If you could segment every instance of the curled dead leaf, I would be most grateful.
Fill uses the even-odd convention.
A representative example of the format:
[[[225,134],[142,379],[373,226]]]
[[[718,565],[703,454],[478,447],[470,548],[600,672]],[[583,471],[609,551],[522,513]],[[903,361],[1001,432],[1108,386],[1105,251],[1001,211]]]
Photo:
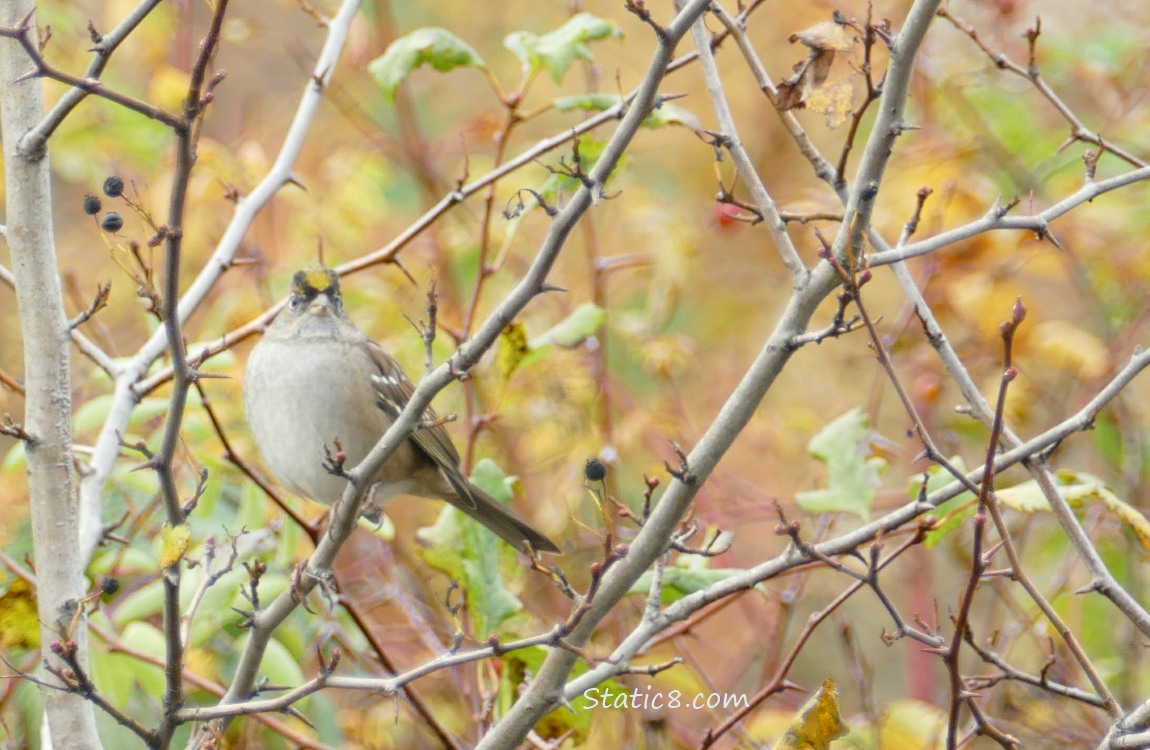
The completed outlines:
[[[827,81],[836,52],[851,50],[856,39],[849,34],[847,27],[832,21],[825,21],[791,35],[788,40],[792,43],[798,41],[809,49],[808,57],[794,66],[792,76],[779,84],[777,106],[782,111],[813,105],[812,94]],[[842,110],[844,92],[841,88],[842,84],[837,84],[835,92],[828,92],[818,101],[820,108],[816,110],[826,114],[829,125],[833,120],[840,122],[846,117]],[[845,99],[848,113],[851,99],[848,95]],[[851,87],[847,84],[847,93],[851,93]]]
[[[850,730],[841,718],[837,687],[833,679],[827,678],[822,685],[808,700],[795,716],[788,731],[775,744],[771,750],[830,750],[830,742],[847,734]]]
[[[787,40],[792,43],[798,41],[813,50],[822,51],[850,51],[856,39],[848,33],[847,27],[834,21],[825,21],[793,34]]]

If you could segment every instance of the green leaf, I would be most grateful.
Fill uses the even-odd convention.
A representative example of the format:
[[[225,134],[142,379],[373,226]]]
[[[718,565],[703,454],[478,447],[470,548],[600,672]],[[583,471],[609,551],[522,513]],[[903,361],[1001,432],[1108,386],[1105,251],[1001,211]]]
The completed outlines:
[[[541,36],[525,31],[514,32],[505,38],[504,46],[521,60],[526,75],[531,75],[545,69],[551,74],[556,83],[561,83],[571,66],[578,59],[592,61],[594,57],[586,43],[609,38],[618,38],[622,36],[621,30],[613,22],[598,18],[588,13],[578,13],[560,27]]]
[[[513,487],[518,477],[506,475],[500,466],[490,459],[483,459],[478,462],[473,471],[471,477],[472,482],[502,504],[509,505],[514,495]]]
[[[603,112],[619,106],[622,102],[622,97],[616,94],[600,93],[590,93],[556,98],[552,103],[558,110],[566,112],[573,111],[580,111]]]
[[[162,696],[165,686],[164,670],[160,667],[126,654],[110,653],[105,657],[109,672],[92,675],[101,692],[107,691],[113,694],[128,694],[128,688],[134,688],[138,684],[145,694],[153,696]],[[129,644],[137,651],[161,660],[165,658],[165,639],[162,631],[149,623],[141,622],[133,622],[124,627],[120,635],[121,642]],[[119,688],[112,687],[119,684]]]
[[[248,584],[249,578],[247,571],[238,567],[225,573],[207,589],[196,611],[190,633],[190,646],[201,646],[210,639],[219,635],[225,626],[235,622],[240,617],[231,607],[250,608],[250,603],[243,599],[240,592],[242,587]],[[194,591],[200,584],[203,577],[200,567],[185,573],[185,581],[181,589]],[[271,597],[266,587],[272,574],[261,576],[259,590],[262,601],[270,601]],[[181,602],[181,609],[185,612],[188,605]]]
[[[846,511],[867,518],[873,503],[875,489],[879,486],[879,475],[886,466],[884,459],[869,456],[868,442],[871,432],[867,416],[860,409],[855,408],[833,421],[811,439],[808,448],[813,456],[828,466],[828,488],[798,493],[795,499],[803,509],[813,513]]]
[[[384,53],[370,63],[368,69],[388,100],[393,103],[397,89],[411,72],[425,64],[429,64],[438,71],[445,72],[462,67],[485,69],[486,64],[474,49],[445,29],[436,27],[427,27],[419,29],[392,42]]]
[[[1090,433],[1099,452],[1109,466],[1118,469],[1122,463],[1126,448],[1123,435],[1114,417],[1104,411],[1097,415],[1094,422],[1094,428]]]
[[[453,507],[446,506],[435,524],[419,531],[419,538],[432,546],[424,552],[425,560],[433,567],[449,575],[467,591],[467,603],[473,617],[477,637],[483,640],[524,610],[522,603],[507,586],[501,573],[501,559],[514,557],[515,551],[491,532]],[[514,477],[507,477],[499,466],[487,458],[478,463],[472,476],[474,483],[502,504],[510,503]]]
[[[154,572],[158,566],[158,561],[147,550],[136,547],[130,547],[124,549],[118,548],[101,548],[96,554],[92,563],[89,568],[89,573],[94,576],[108,575],[116,571],[132,573],[142,571]]]
[[[200,372],[207,372],[229,374],[234,371],[238,364],[238,360],[234,352],[230,350],[224,350],[206,358],[197,368]],[[185,347],[190,357],[197,357],[202,353],[207,351],[218,342],[215,341],[192,342]]]
[[[496,716],[500,718],[506,715],[521,693],[521,687],[529,674],[538,675],[549,652],[547,648],[533,647],[505,654],[500,677],[499,697],[496,706]],[[585,747],[595,710],[586,706],[583,698],[556,708],[542,718],[533,728],[539,736],[550,738],[569,736],[572,741],[564,744],[576,747]],[[625,687],[612,678],[598,684],[598,688],[617,694],[626,691]],[[584,661],[578,660],[573,667],[570,677],[576,678],[588,672],[590,668]]]
[[[115,608],[113,614],[113,621],[119,628],[124,628],[129,624],[143,620],[159,613],[163,607],[164,593],[161,580],[154,580],[133,592],[123,599]]]
[[[976,498],[970,491],[965,491],[937,506],[933,514],[941,520],[935,528],[927,533],[924,542],[928,549],[933,548],[946,536],[962,525],[976,511]],[[928,473],[925,494],[929,494],[946,486],[955,481],[953,475],[941,466],[934,466]],[[909,498],[914,501],[920,496],[922,484],[921,478],[916,478],[910,482]],[[957,471],[966,474],[967,468],[961,456],[954,456],[948,460]]]
[[[0,464],[0,472],[7,473],[25,469],[27,464],[27,456],[24,443],[23,441],[17,441],[11,448],[5,456],[2,464]]]
[[[261,677],[266,677],[269,682],[276,685],[294,687],[302,684],[305,680],[303,673],[296,659],[291,653],[279,640],[272,638],[268,642],[260,664],[259,673]],[[236,645],[235,654],[243,653],[247,646],[251,634],[245,634]]]
[[[668,103],[664,103],[657,106],[642,123],[645,127],[656,128],[672,125],[681,125],[695,131],[702,130],[702,123],[696,115],[687,109]],[[571,111],[575,110],[601,112],[610,110],[621,105],[623,99],[618,95],[599,93],[561,97],[554,100],[553,104],[559,111]]]
[[[602,308],[591,302],[581,305],[562,321],[529,342],[529,349],[536,349],[552,344],[565,348],[574,348],[599,331],[606,324],[607,312]]]
[[[84,434],[94,432],[102,427],[110,411],[114,397],[111,393],[92,398],[77,410],[74,419],[74,430],[76,434]],[[149,398],[141,400],[133,409],[128,425],[134,427],[151,420],[165,415],[169,410],[171,405],[169,400],[157,398]]]
[[[672,566],[665,567],[663,573],[662,604],[668,604],[713,584],[741,574],[746,571],[740,569],[718,568],[708,568],[710,558],[692,557],[682,557]],[[632,586],[629,592],[642,594],[649,592],[654,572],[648,569]]]

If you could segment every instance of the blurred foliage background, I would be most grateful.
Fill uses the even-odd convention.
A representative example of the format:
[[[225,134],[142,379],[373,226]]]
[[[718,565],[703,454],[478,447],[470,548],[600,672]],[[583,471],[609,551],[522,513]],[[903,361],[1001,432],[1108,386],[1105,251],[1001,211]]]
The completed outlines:
[[[577,586],[585,586],[605,527],[582,473],[587,458],[607,461],[609,493],[632,509],[641,506],[645,477],[665,477],[672,442],[692,446],[760,348],[788,297],[789,281],[766,229],[743,222],[714,196],[733,174],[692,127],[670,125],[643,130],[602,200],[573,236],[550,280],[567,291],[537,298],[517,322],[531,340],[592,302],[607,312],[567,347],[553,346],[509,373],[496,352],[436,402],[469,465],[516,477],[514,505],[566,549],[559,563]],[[365,3],[295,175],[249,230],[242,257],[186,326],[190,352],[253,319],[284,295],[292,272],[319,259],[336,266],[384,246],[453,188],[586,116],[547,106],[561,95],[627,92],[642,79],[653,47],[650,29],[615,2],[377,2]],[[1019,335],[1007,421],[1024,437],[1041,431],[1081,407],[1145,338],[1150,269],[1145,185],[1134,185],[1078,209],[1051,226],[1058,244],[1026,233],[986,233],[910,263],[911,270],[965,362],[993,399],[1002,365],[998,328],[1019,296],[1031,312]],[[958,29],[938,18],[921,55],[903,135],[882,186],[875,226],[892,241],[912,214],[919,188],[931,187],[919,237],[983,216],[997,196],[1018,196],[1026,213],[1056,202],[1082,184],[1084,144],[1066,142],[1071,127],[1028,81],[1003,72]],[[807,447],[825,426],[854,408],[867,418],[861,457],[884,462],[871,514],[902,505],[927,466],[863,333],[808,346],[796,355],[695,504],[701,527],[734,531],[731,550],[708,562],[709,572],[745,568],[783,550],[772,499],[813,533],[840,533],[861,522],[853,515],[802,516],[794,495],[827,486],[827,468]],[[423,342],[409,321],[424,319],[432,279],[439,294],[438,360],[450,354],[474,304],[477,322],[517,283],[550,223],[540,209],[506,219],[525,189],[542,190],[569,144],[498,181],[487,211],[482,194],[452,209],[401,250],[401,265],[377,265],[345,279],[347,305],[354,319],[417,376],[423,369]],[[448,648],[457,629],[470,641],[537,633],[564,616],[565,598],[501,549],[502,582],[520,603],[491,621],[476,617],[492,592],[473,580],[467,607],[452,613],[451,581],[471,578],[427,540],[460,538],[432,502],[410,500],[387,507],[392,526],[357,535],[341,556],[341,582],[397,665],[409,668]],[[122,267],[124,241],[146,242],[152,230],[123,202],[104,200],[127,219],[117,239],[81,211],[82,199],[115,173],[143,211],[162,217],[172,170],[171,140],[159,124],[91,98],[57,132],[52,153],[60,262],[79,313],[101,281],[112,280],[111,302],[84,330],[114,355],[131,353],[158,324]],[[274,159],[322,38],[322,28],[293,1],[234,4],[216,64],[229,72],[206,121],[190,195],[183,271],[193,273],[206,261],[233,212],[229,191],[249,191]],[[1043,15],[1037,62],[1046,81],[1106,141],[1143,155],[1148,121],[1150,6],[1142,2],[1084,3],[968,0],[949,5],[993,49],[1026,63],[1025,28]],[[810,690],[832,676],[853,732],[834,747],[936,748],[945,695],[943,666],[910,642],[882,643],[886,612],[864,591],[836,611],[800,652],[789,679]],[[620,688],[752,694],[772,674],[805,622],[850,583],[830,570],[808,570],[763,584],[692,628],[650,646],[651,664],[682,656],[686,662],[653,678],[629,677]],[[107,493],[106,520],[127,519],[92,567],[123,582],[93,620],[96,681],[121,705],[144,716],[158,707],[162,670],[143,659],[160,653],[156,487],[152,473],[130,471],[143,459],[126,451]],[[260,598],[270,600],[311,548],[305,533],[228,460],[204,408],[192,406],[184,426],[183,482],[189,495],[202,468],[210,475],[193,522],[194,548],[239,532],[240,559],[267,561]],[[507,109],[477,69],[414,71],[390,103],[368,70],[395,37],[426,26],[444,27],[473,47],[507,93],[522,86],[520,61],[503,46],[509,33],[553,31],[581,10],[613,23],[619,33],[588,44],[594,60],[578,60],[559,82],[546,72],[531,78],[517,112],[533,114],[507,131]],[[1074,595],[1089,579],[1048,515],[1011,512],[1031,571],[1123,698],[1143,697],[1150,688],[1143,646],[1102,600]],[[867,298],[910,394],[942,448],[977,466],[987,432],[954,408],[961,400],[892,280],[878,270]],[[794,147],[731,43],[717,55],[743,140],[783,212],[800,216],[835,214],[841,207]],[[178,107],[208,11],[198,2],[162,4],[117,55],[104,77],[109,86],[170,108]],[[1147,384],[1139,380],[1086,432],[1059,446],[1054,464],[1100,477],[1116,496],[1145,511]],[[282,715],[277,720],[330,747],[373,748],[440,746],[404,699],[327,691],[300,704],[317,729]],[[413,687],[449,730],[470,743],[515,698],[517,670],[537,665],[542,655],[531,652],[427,676]],[[692,747],[727,714],[720,710],[581,710],[553,720],[552,737],[573,729],[567,746]],[[931,549],[915,549],[887,571],[886,588],[904,612],[946,623],[969,569],[969,528],[959,528]],[[1103,713],[1014,684],[995,690],[992,713],[1031,747],[1087,746],[1108,724]],[[353,622],[321,605],[294,613],[264,665],[272,683],[294,685],[314,672],[316,642],[336,638],[354,669],[380,670]],[[998,580],[976,601],[976,637],[1004,636],[1012,659],[1033,673],[1058,649],[1029,602]],[[778,82],[806,52],[788,36],[832,16],[867,17],[861,3],[765,3],[749,18],[748,35]],[[208,681],[225,682],[245,634],[237,627],[242,568],[215,585],[196,617],[189,667]],[[133,4],[115,1],[41,4],[38,21],[53,28],[48,57],[68,71],[87,65],[87,22],[109,29]],[[209,361],[207,369],[227,377],[201,384],[236,452],[256,462],[238,398],[249,339]],[[1128,527],[1095,501],[1080,510],[1115,574],[1145,602],[1145,554]],[[6,440],[0,487],[0,538],[14,561],[30,552],[21,449]],[[109,380],[79,354],[74,359],[77,444],[93,440],[108,405]],[[771,742],[806,696],[793,690],[768,700],[723,747]],[[4,721],[14,747],[35,737],[34,691],[24,682],[0,684]],[[706,130],[717,126],[696,65],[670,74],[662,88]],[[14,295],[0,287],[0,368],[17,378],[23,367]],[[161,387],[142,401],[125,441],[157,439],[168,393]],[[847,134],[814,111],[797,113],[817,144],[834,159]],[[236,747],[293,747],[265,724],[248,719],[231,730]],[[815,262],[817,225],[830,237],[836,225],[818,218],[789,225],[806,262]],[[644,600],[638,595],[604,628],[601,657],[636,618]],[[909,3],[879,2],[873,14],[899,25]],[[855,54],[835,67],[861,99]],[[20,395],[0,387],[0,412],[22,413]],[[611,132],[609,124],[580,141],[587,155]],[[1059,658],[1052,674],[1074,684],[1081,675]],[[1117,174],[1127,165],[1104,155],[1098,177]],[[498,266],[476,293],[481,258]]]

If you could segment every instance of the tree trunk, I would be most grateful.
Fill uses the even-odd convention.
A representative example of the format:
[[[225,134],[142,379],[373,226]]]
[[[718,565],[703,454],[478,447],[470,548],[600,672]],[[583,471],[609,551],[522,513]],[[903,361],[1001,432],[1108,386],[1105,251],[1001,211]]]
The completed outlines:
[[[49,166],[45,149],[25,149],[21,138],[43,117],[43,85],[38,79],[15,84],[11,82],[31,67],[24,50],[13,40],[0,40],[0,126],[3,136],[6,188],[6,234],[12,257],[24,346],[26,390],[24,428],[29,436],[26,445],[42,645],[45,660],[62,666],[59,658],[49,652],[49,646],[67,635],[79,644],[81,664],[86,664],[86,619],[68,634],[77,603],[86,591],[78,554],[77,497],[72,445],[69,322],[64,311],[54,246]],[[54,748],[100,748],[92,705],[79,695],[49,688],[42,694]],[[0,24],[14,27],[33,6],[31,0],[14,0],[0,4]],[[56,682],[53,676],[45,674],[46,681]]]

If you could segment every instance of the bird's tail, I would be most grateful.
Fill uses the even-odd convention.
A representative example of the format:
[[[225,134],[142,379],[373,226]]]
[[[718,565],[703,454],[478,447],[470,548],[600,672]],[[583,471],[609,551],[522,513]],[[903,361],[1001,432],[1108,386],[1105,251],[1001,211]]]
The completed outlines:
[[[530,544],[531,551],[559,553],[559,548],[546,536],[537,530],[519,516],[473,484],[468,482],[465,488],[458,488],[456,492],[446,498],[454,506],[483,525],[509,544],[521,551],[525,550],[524,543]],[[467,490],[467,497],[460,497],[459,489]]]

